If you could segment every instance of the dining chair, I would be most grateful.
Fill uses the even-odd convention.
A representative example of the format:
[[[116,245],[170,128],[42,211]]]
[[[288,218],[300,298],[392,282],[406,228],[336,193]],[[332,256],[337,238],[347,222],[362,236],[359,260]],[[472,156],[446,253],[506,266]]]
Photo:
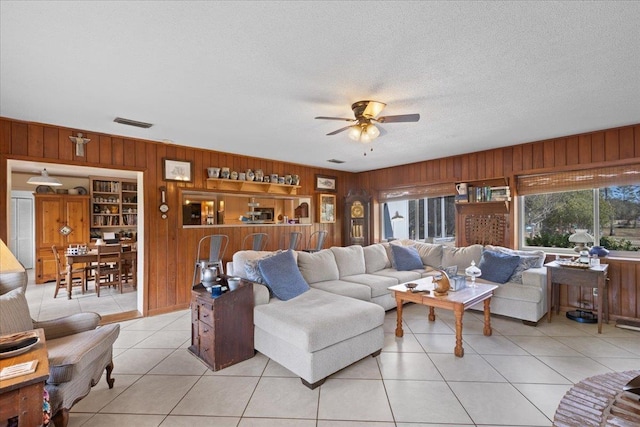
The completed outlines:
[[[56,281],[56,285],[54,295],[55,299],[60,289],[67,290],[66,273],[66,266],[62,263],[60,255],[56,246],[53,244],[52,249],[55,259],[57,268]],[[71,273],[72,287],[80,287],[84,295],[87,284],[87,274],[85,268],[85,267],[72,269]]]
[[[217,234],[205,236],[199,240],[197,254],[194,267],[194,272],[192,286],[193,287],[197,284],[198,277],[202,275],[203,269],[212,266],[216,266],[220,273],[224,273],[223,258],[226,251],[229,239],[227,235]],[[208,253],[208,257],[204,258],[206,253]],[[208,243],[208,252],[206,247]]]
[[[265,233],[252,233],[244,237],[242,246],[243,250],[248,250],[261,251],[265,250],[267,244],[269,239],[269,235]]]
[[[316,252],[322,250],[325,240],[327,236],[328,232],[324,230],[319,230],[311,234],[308,245],[306,251],[309,252]]]
[[[121,256],[122,252],[122,248],[121,244],[112,244],[110,245],[101,245],[97,246],[97,263],[95,266],[95,283],[96,293],[99,298],[100,294],[100,288],[107,286],[109,287],[114,286],[122,293],[122,260]]]
[[[283,250],[291,249],[295,251],[298,247],[302,238],[302,232],[293,231],[292,232],[284,233],[281,236],[279,248]]]

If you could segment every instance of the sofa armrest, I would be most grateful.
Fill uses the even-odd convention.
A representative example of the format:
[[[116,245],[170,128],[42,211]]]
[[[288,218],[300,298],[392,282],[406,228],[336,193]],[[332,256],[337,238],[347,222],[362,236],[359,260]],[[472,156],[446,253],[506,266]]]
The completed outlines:
[[[522,281],[524,285],[533,286],[539,287],[540,289],[545,290],[547,285],[546,278],[547,271],[546,267],[541,267],[537,268],[532,268],[522,271]]]
[[[90,330],[96,329],[101,318],[99,314],[91,312],[85,312],[46,321],[34,321],[34,328],[43,328],[47,340],[50,340]]]
[[[259,305],[268,304],[270,299],[270,294],[269,290],[265,285],[253,282],[254,302],[254,307]]]

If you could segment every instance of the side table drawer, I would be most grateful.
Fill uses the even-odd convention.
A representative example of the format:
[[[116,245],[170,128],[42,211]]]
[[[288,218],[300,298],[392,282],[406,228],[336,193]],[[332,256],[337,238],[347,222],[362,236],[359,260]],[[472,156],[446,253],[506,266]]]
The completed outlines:
[[[214,318],[213,307],[205,304],[198,303],[198,321],[205,323],[213,328],[214,322]]]
[[[215,332],[214,327],[203,322],[199,322],[200,351],[200,356],[205,362],[211,366],[215,366],[215,356],[216,352],[215,343]]]

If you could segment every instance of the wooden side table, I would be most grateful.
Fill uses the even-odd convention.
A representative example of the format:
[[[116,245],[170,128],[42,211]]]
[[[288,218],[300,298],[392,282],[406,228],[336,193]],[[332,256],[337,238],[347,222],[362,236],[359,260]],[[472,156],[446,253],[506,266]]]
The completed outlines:
[[[0,381],[0,425],[6,425],[9,419],[18,417],[18,426],[40,426],[43,422],[43,402],[44,384],[49,375],[49,368],[45,338],[43,329],[37,329],[41,341],[27,352],[16,356],[0,360],[0,369],[17,364],[31,361],[37,358],[38,364],[35,373],[20,376]]]
[[[602,333],[602,328],[603,310],[605,320],[608,324],[609,320],[608,304],[607,285],[607,278],[608,264],[602,264],[588,268],[575,268],[562,266],[554,261],[546,264],[547,270],[547,285],[548,321],[551,322],[553,304],[555,300],[556,314],[559,313],[559,285],[563,284],[567,285],[593,288],[597,288],[598,294],[597,321],[598,329],[598,333]]]
[[[192,319],[192,342],[188,350],[199,358],[213,370],[216,371],[253,357],[255,353],[254,348],[253,310],[254,306],[253,285],[249,282],[242,280],[237,289],[227,292],[216,298],[211,297],[210,293],[200,284],[192,289],[191,309]]]

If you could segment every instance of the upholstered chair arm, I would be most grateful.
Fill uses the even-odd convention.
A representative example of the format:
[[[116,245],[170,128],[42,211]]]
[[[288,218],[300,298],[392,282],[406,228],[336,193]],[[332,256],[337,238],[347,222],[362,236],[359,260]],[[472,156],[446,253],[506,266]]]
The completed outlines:
[[[99,314],[91,312],[83,312],[64,317],[45,321],[34,321],[34,329],[43,328],[44,330],[46,340],[50,340],[90,330],[96,329],[101,318]]]
[[[254,302],[254,307],[259,305],[268,304],[270,297],[269,289],[265,285],[253,282]]]
[[[546,292],[546,285],[547,287],[546,278],[547,271],[546,267],[541,267],[537,268],[532,268],[522,271],[522,281],[524,285],[535,286]]]

